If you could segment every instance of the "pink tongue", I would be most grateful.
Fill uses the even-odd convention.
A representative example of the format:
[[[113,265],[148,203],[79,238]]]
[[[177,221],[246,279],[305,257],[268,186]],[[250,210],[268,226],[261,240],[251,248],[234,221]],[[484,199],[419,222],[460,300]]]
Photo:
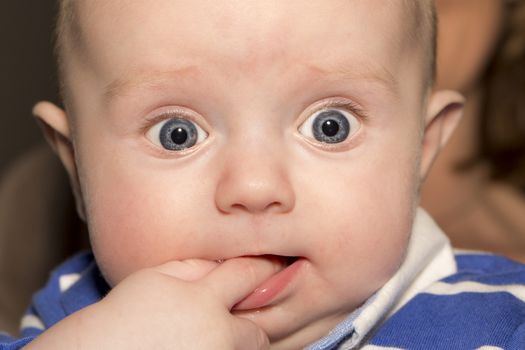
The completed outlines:
[[[271,255],[265,255],[260,258],[265,258],[279,265],[279,270],[265,281],[249,295],[232,308],[238,310],[246,310],[258,308],[266,306],[274,297],[278,290],[277,285],[281,284],[280,277],[285,269],[289,266],[288,263],[289,258],[281,256]]]

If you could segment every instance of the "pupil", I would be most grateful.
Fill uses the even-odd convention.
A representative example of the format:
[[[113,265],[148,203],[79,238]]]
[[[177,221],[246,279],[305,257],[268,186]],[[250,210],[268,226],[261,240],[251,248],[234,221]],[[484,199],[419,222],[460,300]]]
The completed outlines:
[[[171,134],[171,139],[175,144],[180,145],[184,144],[188,139],[188,135],[187,131],[180,127],[175,129],[174,129],[172,133]]]
[[[329,137],[330,137],[336,136],[340,129],[339,125],[336,121],[332,120],[328,120],[324,122],[322,126],[322,130],[325,135]]]

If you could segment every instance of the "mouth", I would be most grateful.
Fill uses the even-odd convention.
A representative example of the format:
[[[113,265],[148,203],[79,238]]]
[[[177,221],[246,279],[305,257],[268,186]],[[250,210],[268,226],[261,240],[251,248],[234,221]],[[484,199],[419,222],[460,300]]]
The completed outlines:
[[[296,262],[299,258],[300,257],[292,256],[287,256],[273,255],[267,254],[269,255],[263,255],[258,257],[262,258],[267,259],[277,263],[279,265],[285,268],[290,266]]]
[[[284,260],[284,264],[287,268],[288,267],[295,263],[299,258],[300,257],[291,256],[287,256],[289,257],[282,257]]]
[[[284,267],[288,267],[295,263],[295,262],[301,258],[294,256],[285,256],[266,254],[267,255],[253,256],[255,257],[267,259],[276,262],[280,265]],[[222,264],[227,260],[225,259],[218,259],[214,261],[218,263],[218,264]]]
[[[285,298],[289,288],[298,277],[306,259],[294,256],[264,255],[261,258],[269,259],[276,262],[282,267],[279,272],[278,272],[265,281],[250,294],[236,305],[232,308],[236,311],[247,311],[261,309],[272,305]]]

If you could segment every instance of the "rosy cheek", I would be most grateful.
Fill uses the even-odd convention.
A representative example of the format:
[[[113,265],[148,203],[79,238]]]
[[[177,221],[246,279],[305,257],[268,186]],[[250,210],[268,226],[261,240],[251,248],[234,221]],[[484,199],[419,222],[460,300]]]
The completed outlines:
[[[88,207],[90,231],[93,247],[107,278],[113,281],[118,281],[133,272],[142,268],[156,265],[166,260],[167,251],[164,247],[169,247],[171,243],[165,236],[166,230],[160,217],[158,199],[153,196],[146,196],[144,192],[135,189],[142,187],[133,187],[125,182],[109,181],[103,184],[98,184],[92,188],[98,190],[95,194],[96,201],[92,202]],[[149,254],[153,251],[157,252],[155,255]]]
[[[111,281],[118,282],[126,276],[142,267],[147,266],[145,261],[144,252],[148,251],[149,242],[146,242],[144,235],[144,229],[130,219],[126,214],[133,211],[118,212],[120,210],[105,211],[104,214],[97,215],[97,208],[93,208],[94,215],[97,219],[90,224],[91,235],[91,239],[94,251],[98,259],[105,276]]]
[[[131,273],[144,268],[156,266],[169,261],[199,256],[202,252],[198,250],[199,244],[187,245],[192,241],[197,241],[195,223],[201,222],[198,217],[202,210],[195,210],[195,206],[201,208],[203,199],[198,199],[196,195],[188,192],[194,191],[194,186],[184,186],[178,189],[175,185],[181,179],[170,176],[168,181],[163,181],[163,177],[148,173],[145,177],[135,172],[133,176],[122,174],[112,179],[105,178],[103,182],[94,184],[92,194],[97,199],[91,202],[88,209],[90,230],[94,250],[107,278],[117,282]]]

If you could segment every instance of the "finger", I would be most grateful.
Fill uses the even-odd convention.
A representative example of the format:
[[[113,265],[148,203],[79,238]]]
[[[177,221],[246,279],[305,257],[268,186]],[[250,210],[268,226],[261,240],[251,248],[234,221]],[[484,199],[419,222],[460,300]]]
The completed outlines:
[[[271,276],[282,270],[285,266],[277,260],[259,257],[242,257],[228,260],[207,274],[199,283],[212,290],[229,310],[237,303],[246,297]]]
[[[208,260],[200,259],[186,259],[188,260],[176,261],[172,261],[158,266],[154,268],[157,271],[175,278],[189,282],[199,280],[205,276],[219,265],[217,262]]]
[[[234,340],[235,342],[235,350],[266,350],[270,348],[270,344],[269,339],[265,332],[253,322],[246,319],[235,317],[234,320],[234,329],[236,337]]]

